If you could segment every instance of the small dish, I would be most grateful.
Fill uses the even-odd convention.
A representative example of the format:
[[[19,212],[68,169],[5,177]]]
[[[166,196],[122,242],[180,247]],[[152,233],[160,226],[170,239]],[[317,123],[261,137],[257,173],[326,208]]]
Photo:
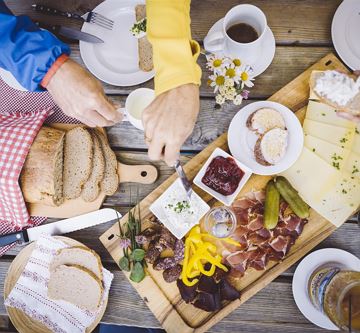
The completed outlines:
[[[237,160],[253,171],[253,173],[260,175],[274,175],[283,172],[292,166],[296,161],[300,155],[304,144],[304,137],[302,127],[297,117],[290,109],[283,105],[272,101],[260,101],[249,104],[241,109],[234,117],[230,124],[228,132],[228,142],[231,153]],[[263,108],[270,108],[279,112],[282,116],[285,122],[285,126],[288,132],[288,139],[286,152],[282,159],[277,164],[266,166],[257,162],[254,155],[254,148],[259,135],[247,128],[247,120],[252,113]]]
[[[179,239],[185,236],[188,231],[195,225],[198,224],[201,219],[210,209],[209,205],[197,194],[193,191],[191,198],[190,206],[188,207],[187,195],[184,188],[179,178],[150,206],[150,211],[156,216],[173,235]],[[179,213],[175,212],[176,207],[183,211]]]
[[[249,179],[252,174],[252,172],[248,167],[237,160],[229,154],[220,148],[216,148],[203,166],[198,173],[195,178],[193,182],[199,187],[227,206],[230,206],[237,196],[244,185]],[[202,179],[205,174],[208,167],[214,158],[220,156],[227,158],[230,157],[234,159],[239,168],[244,172],[244,174],[237,188],[233,194],[226,196],[222,194],[217,192],[206,185],[202,181]]]

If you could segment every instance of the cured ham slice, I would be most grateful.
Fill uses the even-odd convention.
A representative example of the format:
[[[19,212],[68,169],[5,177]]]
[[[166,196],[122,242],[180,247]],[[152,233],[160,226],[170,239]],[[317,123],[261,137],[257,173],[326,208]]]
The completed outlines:
[[[264,223],[263,220],[263,216],[261,215],[255,215],[257,216],[250,220],[247,226],[250,231],[255,231],[260,229],[263,228]]]
[[[251,255],[251,251],[238,251],[231,254],[226,258],[227,262],[231,265],[232,268],[238,271],[242,274],[244,274],[246,270],[248,261]]]
[[[252,258],[248,263],[249,267],[251,267],[257,270],[264,270],[267,264],[269,259],[268,258],[267,253],[263,250],[259,248],[256,250],[255,250],[253,255],[251,256]]]
[[[285,256],[287,253],[289,249],[292,244],[292,238],[289,236],[285,236],[279,235],[270,242],[269,244],[272,248],[274,251],[282,253]]]

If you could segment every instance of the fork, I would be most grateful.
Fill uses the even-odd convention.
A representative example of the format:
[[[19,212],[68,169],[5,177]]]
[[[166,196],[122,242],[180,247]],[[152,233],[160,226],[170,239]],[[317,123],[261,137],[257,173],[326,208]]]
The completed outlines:
[[[89,23],[97,25],[109,30],[112,30],[114,22],[115,21],[113,21],[98,13],[91,11],[81,15],[74,13],[61,11],[53,8],[41,5],[35,4],[33,4],[32,7],[35,11],[51,15],[62,16],[68,18],[70,18],[79,19]]]

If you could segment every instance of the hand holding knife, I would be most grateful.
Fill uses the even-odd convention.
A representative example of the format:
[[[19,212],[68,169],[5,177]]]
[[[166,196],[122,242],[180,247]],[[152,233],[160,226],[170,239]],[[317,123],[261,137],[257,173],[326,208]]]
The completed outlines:
[[[191,183],[187,177],[183,168],[179,160],[177,160],[174,166],[178,175],[185,190],[189,201],[191,200],[191,196],[193,191],[191,185]]]

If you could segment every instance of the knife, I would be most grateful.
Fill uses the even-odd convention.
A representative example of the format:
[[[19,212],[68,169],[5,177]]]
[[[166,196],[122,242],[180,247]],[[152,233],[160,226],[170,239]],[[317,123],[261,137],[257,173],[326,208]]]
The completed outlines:
[[[45,224],[37,227],[33,227],[28,229],[0,236],[0,247],[11,244],[15,242],[25,243],[34,241],[44,234],[53,236],[54,235],[60,235],[104,223],[109,222],[118,222],[118,217],[122,217],[115,209],[105,208],[97,211],[51,223]]]
[[[179,160],[178,159],[175,163],[175,166],[174,166],[179,177],[184,188],[186,192],[187,197],[189,201],[191,200],[191,196],[193,191],[191,185],[191,183],[187,177],[183,168]]]
[[[43,23],[37,22],[34,23],[39,26],[39,27],[47,30],[57,35],[57,34],[63,36],[67,38],[84,41],[84,42],[95,43],[104,43],[104,41],[98,37],[88,33],[82,31],[67,27],[58,25],[48,25]]]

